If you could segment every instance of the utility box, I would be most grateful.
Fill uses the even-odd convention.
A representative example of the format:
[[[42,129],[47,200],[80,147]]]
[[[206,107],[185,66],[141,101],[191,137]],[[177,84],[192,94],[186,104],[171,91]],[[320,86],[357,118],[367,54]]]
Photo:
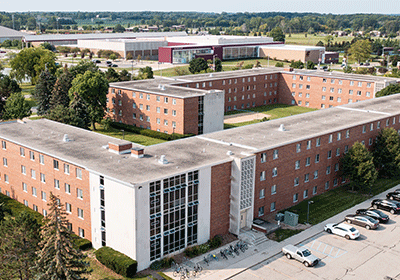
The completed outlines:
[[[290,226],[292,226],[294,227],[298,225],[298,219],[299,215],[288,211],[285,211],[284,218],[284,223]]]

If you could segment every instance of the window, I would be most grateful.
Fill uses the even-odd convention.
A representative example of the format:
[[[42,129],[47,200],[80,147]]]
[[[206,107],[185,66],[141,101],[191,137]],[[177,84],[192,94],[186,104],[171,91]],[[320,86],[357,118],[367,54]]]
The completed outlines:
[[[168,113],[168,109],[166,108],[164,108],[164,114],[167,115]]]
[[[338,185],[338,180],[336,177],[333,182],[333,185],[336,186]]]
[[[318,170],[315,170],[314,173],[314,179],[317,179],[318,177]]]
[[[46,201],[47,197],[46,192],[42,191],[41,192],[41,197],[43,201]]]
[[[296,88],[296,84],[294,83],[292,83],[292,88]]]
[[[304,199],[308,197],[308,190],[304,190],[303,193],[303,197]]]
[[[71,189],[70,184],[66,183],[65,183],[65,191],[68,195],[69,194],[71,193]]]
[[[276,185],[272,185],[274,186],[271,186],[271,195],[277,194],[276,193]]]
[[[132,103],[133,109],[136,109],[137,107],[136,103],[134,102]]]
[[[174,121],[172,121],[172,127],[175,128],[176,128],[176,122]]]
[[[336,163],[335,166],[335,172],[339,171],[339,163]]]
[[[309,166],[310,164],[310,157],[307,157],[306,160],[306,166]]]
[[[350,81],[350,85],[353,86],[354,85],[354,81]]]
[[[149,111],[150,111],[150,105],[146,105],[146,110]]]
[[[143,93],[139,93],[139,98],[142,99],[143,99]]]
[[[377,124],[377,129],[380,129],[380,121],[378,121]]]
[[[329,160],[332,156],[332,152],[330,149],[328,152],[328,156],[327,156]]]
[[[33,151],[29,151],[30,159],[34,161],[35,160],[35,156]]]
[[[326,173],[327,175],[331,173],[331,166],[327,166],[326,171]]]
[[[294,203],[298,201],[298,193],[297,193],[293,195],[293,201]]]
[[[45,174],[41,173],[40,174],[40,179],[42,183],[45,183]]]
[[[28,201],[27,200],[23,200],[24,205],[28,207]]]
[[[136,113],[133,113],[132,117],[134,118],[132,119],[136,119]]]
[[[39,163],[43,165],[44,165],[44,156],[41,154],[39,154]]]
[[[327,96],[323,95],[321,96],[322,100],[325,100],[327,98],[325,97]]]
[[[318,154],[316,154],[315,159],[315,163],[318,163],[320,159],[320,155]]]
[[[164,121],[164,125],[167,126],[168,126],[168,120],[165,119]]]
[[[329,182],[328,180],[325,184],[325,190],[329,189]]]
[[[82,209],[78,208],[77,209],[78,213],[78,217],[83,219],[84,217],[84,213]]]
[[[168,97],[164,97],[164,103],[168,103]]]
[[[353,90],[349,90],[349,95],[353,95]]]
[[[270,211],[272,212],[276,210],[276,203],[274,202],[271,203]]]
[[[317,138],[316,141],[316,147],[319,147],[321,144],[321,138]]]
[[[273,159],[277,159],[278,157],[278,151],[279,153],[278,149],[275,149],[273,153]]]
[[[358,82],[358,87],[362,87],[362,82]]]
[[[8,165],[7,158],[3,158],[3,164],[6,168]]]
[[[2,147],[5,151],[6,149],[6,142],[4,141],[2,141]]]
[[[296,177],[294,180],[294,186],[300,185],[299,184],[299,177]]]
[[[372,145],[373,143],[373,139],[371,138],[369,138],[369,145]]]
[[[263,206],[261,207],[260,207],[258,211],[258,215],[259,217],[264,215],[264,206]]]
[[[308,140],[307,143],[307,149],[311,149],[311,145],[312,141],[310,140]]]
[[[386,126],[389,126],[389,119],[387,119],[386,122]]]
[[[340,148],[337,148],[336,151],[336,156],[340,156]]]
[[[366,133],[366,125],[363,125],[362,129],[362,133]]]
[[[160,118],[157,118],[156,121],[157,124],[160,124],[160,120],[161,122]]]
[[[77,189],[77,198],[82,199],[83,199],[83,190],[78,188]]]
[[[139,109],[142,110],[143,110],[143,104],[139,104]]]
[[[295,167],[296,171],[298,169],[300,169],[300,160],[296,160],[298,161],[295,161]]]
[[[27,192],[27,184],[23,182],[22,185],[23,191],[26,192]]]
[[[156,101],[159,102],[160,102],[160,96],[156,96]]]
[[[371,92],[367,91],[366,93],[366,97],[370,97],[371,96]]]
[[[333,135],[331,134],[330,133],[328,142],[331,143],[332,143],[333,139]]]
[[[272,171],[272,175],[273,177],[277,176],[277,167],[274,167]]]
[[[371,83],[369,83],[371,82],[367,83],[367,88],[370,88],[371,87]]]
[[[340,94],[342,93],[342,89],[340,87],[338,90],[339,95]]]
[[[361,96],[361,91],[357,91],[357,96]]]
[[[118,100],[118,105],[121,106],[122,106],[122,100]]]
[[[299,142],[296,146],[296,151],[297,153],[301,152],[301,145]]]
[[[64,173],[66,174],[70,174],[69,165],[68,164],[64,164]]]
[[[176,116],[176,110],[172,110],[172,115],[175,116]]]
[[[306,175],[305,173],[304,182],[309,182],[309,173],[307,173]]]
[[[267,158],[267,154],[266,153],[262,153],[261,156],[261,163],[265,163]]]
[[[76,168],[76,178],[81,179],[82,179],[82,169],[78,168]]]
[[[26,167],[22,165],[21,166],[21,173],[25,175],[26,175]]]
[[[25,157],[25,149],[21,147],[20,148],[20,155],[24,157]]]
[[[346,138],[349,138],[350,136],[350,130],[346,130]]]
[[[54,188],[56,189],[60,189],[60,183],[58,179],[54,179]]]
[[[72,213],[72,207],[70,203],[65,203],[66,211],[68,213]]]
[[[317,193],[317,186],[314,186],[313,189],[313,195],[316,195]]]
[[[326,92],[326,87],[322,87],[322,91],[325,92]]]
[[[264,181],[266,179],[265,175],[265,171],[262,171],[260,174],[260,181]]]
[[[348,145],[346,145],[344,151],[344,153],[347,153],[348,151]]]
[[[37,191],[35,187],[32,187],[32,195],[36,197],[37,197]]]
[[[148,100],[150,100],[150,95],[148,93],[146,96],[147,101]]]
[[[34,204],[33,205],[33,210],[37,212],[38,210],[38,206]]]
[[[43,216],[46,217],[47,215],[47,210],[43,209],[42,210]]]
[[[328,82],[327,81],[326,77],[325,79],[324,77],[322,81],[324,82],[322,83],[324,83]]]
[[[265,198],[265,189],[261,189],[259,193],[259,199]]]
[[[36,175],[35,170],[31,169],[31,178],[36,179]]]
[[[341,139],[341,132],[338,132],[337,135],[337,141],[340,141]]]

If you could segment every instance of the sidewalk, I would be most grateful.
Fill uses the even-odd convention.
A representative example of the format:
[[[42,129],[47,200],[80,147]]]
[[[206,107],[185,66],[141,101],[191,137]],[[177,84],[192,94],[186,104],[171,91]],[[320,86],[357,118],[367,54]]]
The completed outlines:
[[[225,279],[229,279],[242,272],[274,256],[281,254],[281,248],[289,244],[298,244],[322,232],[326,223],[336,223],[344,220],[344,217],[348,214],[354,214],[357,209],[370,207],[372,200],[378,198],[386,198],[387,193],[399,188],[400,184],[384,192],[361,203],[334,216],[295,235],[279,243],[274,241],[269,240],[255,248],[251,247],[247,250],[245,254],[239,256],[233,259],[225,260],[224,259],[217,262],[211,262],[209,267],[201,263],[204,269],[200,275],[196,276],[196,279],[216,280]],[[203,255],[191,260],[189,264],[184,264],[190,266],[203,260],[204,256]],[[165,273],[172,278],[175,279],[172,275],[172,270]],[[219,253],[219,249],[212,252]]]

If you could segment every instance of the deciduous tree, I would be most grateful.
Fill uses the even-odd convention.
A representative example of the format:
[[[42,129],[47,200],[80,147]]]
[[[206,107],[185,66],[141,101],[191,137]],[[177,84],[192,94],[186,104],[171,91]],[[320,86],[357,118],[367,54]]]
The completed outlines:
[[[400,174],[400,138],[396,130],[392,128],[385,128],[380,132],[375,141],[372,148],[372,152],[373,154],[375,167],[378,169],[380,176],[387,177],[396,176]]]
[[[208,69],[208,65],[205,59],[200,57],[198,58],[192,59],[189,64],[189,71],[193,74],[199,73]]]
[[[365,61],[369,59],[371,55],[372,50],[372,46],[370,41],[366,39],[367,40],[359,40],[352,44],[350,48],[348,50],[350,57],[354,59],[360,63],[360,61]]]
[[[392,84],[384,88],[376,93],[376,97],[378,97],[390,95],[398,93],[400,93],[400,84],[395,83],[397,84]]]
[[[278,26],[271,30],[271,31],[269,35],[273,38],[273,41],[285,42],[285,35],[281,28]]]

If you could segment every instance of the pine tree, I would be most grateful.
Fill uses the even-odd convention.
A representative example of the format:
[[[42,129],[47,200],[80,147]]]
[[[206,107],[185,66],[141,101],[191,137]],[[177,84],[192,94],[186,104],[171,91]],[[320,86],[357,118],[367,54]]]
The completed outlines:
[[[40,229],[40,225],[36,219],[29,212],[23,212],[15,218],[9,217],[1,223],[0,238],[0,279],[32,279],[35,272],[32,268],[34,266],[36,258],[36,252],[40,239],[39,235]]]
[[[50,107],[50,101],[52,93],[53,88],[57,78],[46,69],[40,74],[40,75],[34,91],[34,98],[36,99],[37,103],[37,109],[38,115],[43,115],[47,113]]]
[[[64,71],[59,77],[55,83],[54,87],[52,91],[52,95],[50,101],[50,108],[52,109],[59,105],[61,105],[65,107],[69,107],[70,100],[68,92],[72,85],[73,75],[69,72],[67,68],[65,68]]]
[[[49,208],[49,214],[44,220],[44,224],[41,230],[41,236],[42,240],[39,245],[41,249],[38,253],[38,259],[35,267],[38,271],[37,280],[45,280],[56,279],[63,280],[86,279],[81,277],[82,274],[88,272],[87,265],[83,260],[84,256],[81,251],[75,248],[72,242],[72,232],[67,228],[68,222],[63,204],[60,203],[58,198],[51,193],[50,194],[50,200],[48,204]]]

